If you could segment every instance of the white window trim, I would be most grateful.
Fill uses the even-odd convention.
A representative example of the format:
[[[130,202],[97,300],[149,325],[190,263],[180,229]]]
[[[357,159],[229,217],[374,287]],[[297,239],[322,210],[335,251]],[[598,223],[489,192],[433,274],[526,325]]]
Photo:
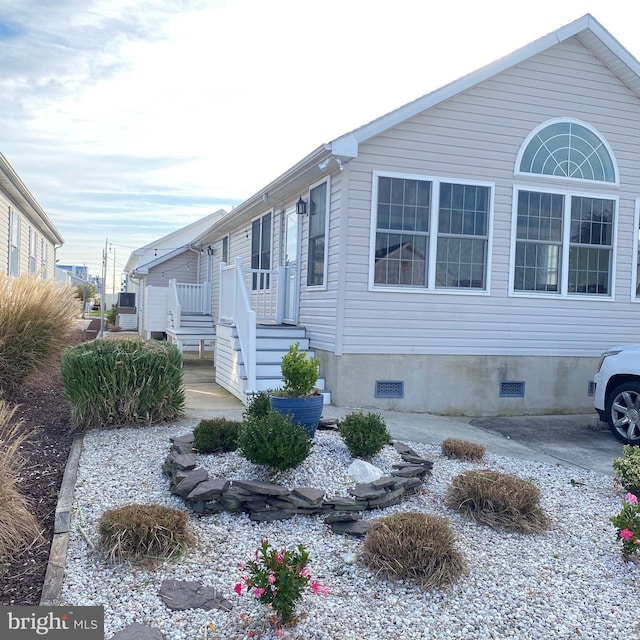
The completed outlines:
[[[633,254],[631,281],[631,294],[630,298],[632,303],[640,303],[640,295],[636,295],[636,290],[638,285],[637,272],[638,251],[640,248],[640,244],[638,240],[640,220],[640,198],[635,198],[634,217],[633,240]]]
[[[331,178],[328,176],[309,186],[307,193],[307,202],[310,203],[310,191],[324,183],[327,184],[326,194],[327,200],[326,204],[325,225],[324,261],[323,264],[323,285],[307,285],[307,273],[309,266],[308,260],[309,256],[310,222],[307,231],[307,237],[305,261],[305,276],[304,281],[301,277],[301,282],[306,289],[310,291],[327,291],[328,270],[329,242],[329,225],[331,209]]]
[[[490,296],[491,283],[495,186],[495,182],[480,181],[476,180],[384,171],[373,171],[372,176],[371,216],[369,258],[369,280],[368,291],[419,294],[426,294],[476,296]],[[396,286],[375,284],[375,253],[377,226],[378,177],[384,177],[426,181],[432,183],[429,234],[427,277],[427,286],[423,287]],[[487,247],[485,285],[484,289],[455,288],[435,287],[438,231],[437,233],[437,215],[440,206],[434,206],[439,200],[439,189],[441,183],[488,187],[490,192],[487,228]]]
[[[546,181],[561,181],[565,182],[569,181],[579,184],[589,184],[602,186],[605,185],[612,187],[619,186],[619,170],[616,157],[605,136],[592,126],[586,122],[575,118],[566,117],[564,118],[554,118],[546,121],[531,131],[522,144],[517,155],[514,167],[514,176],[521,178],[534,179],[542,179]],[[607,150],[612,160],[615,176],[614,182],[609,182],[562,176],[521,172],[520,168],[522,157],[531,140],[543,129],[553,124],[559,123],[568,123],[577,124],[587,129],[597,136]]]
[[[617,241],[617,233],[619,214],[619,196],[605,193],[578,191],[567,189],[554,189],[535,186],[531,184],[517,184],[513,186],[512,201],[511,236],[509,267],[509,296],[516,297],[538,298],[548,300],[560,299],[583,300],[613,300],[615,296]],[[533,292],[514,290],[515,253],[516,249],[518,196],[518,191],[530,191],[553,194],[559,194],[564,196],[562,249],[562,258],[559,275],[560,279],[560,292]],[[572,197],[579,197],[609,200],[615,202],[615,207],[612,231],[610,289],[610,295],[597,295],[577,293],[568,293],[567,289],[568,281],[569,257],[569,245],[568,241],[571,221],[570,212],[567,208],[568,199]],[[601,182],[597,184],[613,184]]]

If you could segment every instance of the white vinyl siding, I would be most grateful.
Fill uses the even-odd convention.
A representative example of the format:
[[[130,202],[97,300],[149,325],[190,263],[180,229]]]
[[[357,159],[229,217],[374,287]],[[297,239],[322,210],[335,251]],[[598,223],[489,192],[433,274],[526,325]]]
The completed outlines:
[[[180,283],[194,284],[198,282],[199,255],[191,251],[186,251],[161,263],[154,267],[150,268],[146,279],[148,286],[168,286],[169,279],[174,279]]]
[[[312,343],[336,348],[337,353],[595,356],[624,335],[640,342],[640,323],[628,306],[632,285],[632,269],[618,266],[636,264],[632,246],[637,227],[634,222],[634,203],[640,192],[640,172],[636,171],[640,144],[640,103],[637,97],[576,39],[562,43],[385,132],[360,145],[358,157],[346,164],[340,178],[349,182],[337,188],[331,207],[328,290],[341,293],[334,301],[327,294],[324,309],[311,308],[308,297],[301,298],[301,321],[308,325]],[[619,185],[612,187],[612,193],[603,193],[603,183],[581,184],[580,195],[616,200],[610,295],[512,295],[511,291],[514,176],[518,151],[533,130],[559,115],[586,122],[606,139],[617,161]],[[486,291],[463,295],[443,295],[437,289],[417,292],[412,288],[370,287],[372,234],[376,235],[373,201],[376,173],[439,177],[449,181],[494,183]],[[518,186],[537,191],[558,190],[558,181],[548,176],[532,176],[525,186],[520,176]],[[339,327],[335,346],[330,342],[334,325]]]

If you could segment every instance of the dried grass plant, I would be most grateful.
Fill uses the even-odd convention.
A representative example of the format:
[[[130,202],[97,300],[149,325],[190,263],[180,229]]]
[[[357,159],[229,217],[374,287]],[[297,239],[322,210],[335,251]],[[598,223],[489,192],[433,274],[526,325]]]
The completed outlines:
[[[23,432],[21,422],[13,420],[16,407],[11,407],[0,399],[0,562],[14,559],[25,549],[43,540],[40,525],[30,511],[28,501],[20,492],[18,484],[20,471],[25,464],[20,453],[20,448],[29,435]]]
[[[454,583],[467,573],[467,565],[462,553],[455,547],[456,537],[445,518],[419,512],[404,512],[385,517],[375,521],[372,525],[364,540],[361,558],[368,567],[378,575],[390,580],[407,579],[420,585],[423,589],[446,588]]]
[[[179,557],[195,539],[188,525],[188,515],[183,511],[160,505],[131,504],[122,507],[105,511],[100,517],[98,525],[102,548],[108,561],[114,563],[125,561],[142,562],[152,562]]]
[[[533,483],[514,476],[487,469],[467,471],[453,478],[445,496],[445,504],[450,507],[473,518],[476,522],[495,528],[503,528],[522,533],[541,533],[549,528],[550,520],[540,505],[540,490]]]
[[[441,442],[441,453],[447,458],[473,462],[478,462],[483,460],[486,452],[485,447],[481,445],[461,439],[452,438],[448,438]]]
[[[17,392],[30,373],[47,363],[50,357],[58,353],[66,346],[81,310],[75,287],[64,285],[52,280],[43,281],[39,276],[31,275],[12,278],[0,273],[0,394],[9,397]]]

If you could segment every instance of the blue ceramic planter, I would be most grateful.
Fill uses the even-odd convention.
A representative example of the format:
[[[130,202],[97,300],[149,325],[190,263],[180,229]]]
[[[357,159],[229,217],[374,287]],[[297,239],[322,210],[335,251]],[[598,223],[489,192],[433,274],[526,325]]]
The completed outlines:
[[[306,431],[311,439],[313,438],[320,419],[322,414],[324,398],[321,394],[316,396],[302,397],[289,397],[271,396],[269,397],[271,409],[280,413],[291,416],[293,422],[301,425]]]

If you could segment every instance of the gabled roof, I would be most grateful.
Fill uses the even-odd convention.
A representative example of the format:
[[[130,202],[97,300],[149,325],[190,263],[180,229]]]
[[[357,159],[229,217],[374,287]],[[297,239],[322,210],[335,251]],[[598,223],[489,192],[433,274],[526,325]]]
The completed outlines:
[[[216,222],[227,214],[223,208],[196,221],[178,229],[132,252],[123,270],[128,273],[147,274],[149,269],[187,250]]]
[[[239,205],[225,218],[214,225],[209,236],[215,237],[228,232],[243,221],[248,220],[270,207],[279,208],[297,198],[297,193],[303,193],[309,185],[319,180],[340,165],[358,156],[360,144],[482,82],[560,43],[575,37],[640,98],[640,63],[589,13],[582,17],[544,36],[506,56],[366,124],[319,147],[261,190]]]
[[[62,245],[64,241],[58,230],[56,228],[4,156],[0,152],[0,187],[16,204],[25,215],[29,216],[33,224],[55,244]]]

